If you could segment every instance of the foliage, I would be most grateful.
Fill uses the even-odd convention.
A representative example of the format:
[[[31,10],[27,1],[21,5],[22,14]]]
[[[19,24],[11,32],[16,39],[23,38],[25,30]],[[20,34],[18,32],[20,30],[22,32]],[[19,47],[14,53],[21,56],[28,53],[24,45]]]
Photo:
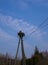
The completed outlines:
[[[38,47],[37,49],[37,45],[35,48],[34,55],[30,58],[26,59],[26,65],[37,65],[43,58],[43,56],[41,52],[40,54]],[[12,59],[11,56],[10,57],[7,53],[5,56],[3,55],[0,56],[0,65],[14,65],[15,59]],[[22,59],[20,62],[20,65],[24,65],[22,63]]]
[[[40,53],[38,48],[37,47],[36,45],[35,49],[34,54],[31,58],[31,63],[32,65],[36,65],[43,57],[42,53]]]

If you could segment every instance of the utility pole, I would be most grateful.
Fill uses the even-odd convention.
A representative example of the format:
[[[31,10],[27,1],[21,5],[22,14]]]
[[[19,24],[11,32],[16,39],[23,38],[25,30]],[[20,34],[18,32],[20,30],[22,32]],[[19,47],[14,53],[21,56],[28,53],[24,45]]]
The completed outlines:
[[[21,43],[21,47],[22,55],[22,65],[26,65],[26,59],[24,51],[23,40],[23,38],[25,35],[21,30],[18,34],[19,38],[19,43],[18,44],[17,51],[15,59],[15,65],[17,65],[17,59],[19,48],[19,47]],[[19,63],[19,65],[20,65],[20,64]]]

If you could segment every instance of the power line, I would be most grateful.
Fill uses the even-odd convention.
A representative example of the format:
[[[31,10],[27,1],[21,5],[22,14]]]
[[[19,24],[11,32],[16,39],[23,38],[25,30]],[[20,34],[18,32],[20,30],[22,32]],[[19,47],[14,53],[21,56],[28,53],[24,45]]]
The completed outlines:
[[[40,27],[44,25],[42,24],[44,24],[48,21],[48,17],[37,27],[41,28]]]
[[[35,29],[37,30],[32,31],[31,35],[32,34],[34,33],[39,29],[37,28],[42,28],[42,29],[46,26],[48,26],[48,21],[48,17]],[[47,24],[44,23],[46,23],[47,21]],[[44,26],[44,24],[45,24],[45,25]]]
[[[45,25],[39,29],[43,29],[48,26],[48,24]]]

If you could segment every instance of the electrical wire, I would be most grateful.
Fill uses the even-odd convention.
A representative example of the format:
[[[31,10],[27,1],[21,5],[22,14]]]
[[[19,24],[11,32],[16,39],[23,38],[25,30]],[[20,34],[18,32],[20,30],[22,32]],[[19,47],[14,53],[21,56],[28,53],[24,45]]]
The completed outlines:
[[[32,31],[31,34],[35,33],[38,29],[43,29],[47,26],[48,26],[48,17],[35,29],[37,30]],[[47,24],[46,23],[47,21]]]

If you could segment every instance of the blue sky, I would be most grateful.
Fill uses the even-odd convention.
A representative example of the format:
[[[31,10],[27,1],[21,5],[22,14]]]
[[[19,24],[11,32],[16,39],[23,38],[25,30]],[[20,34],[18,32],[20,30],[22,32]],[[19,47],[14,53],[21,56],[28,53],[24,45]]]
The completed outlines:
[[[4,53],[8,52],[9,54],[15,56],[16,52],[16,50],[18,42],[18,38],[17,33],[21,30],[25,33],[26,37],[25,35],[24,40],[25,53],[27,57],[29,57],[33,54],[34,50],[34,47],[37,46],[38,46],[39,50],[42,51],[48,50],[48,27],[47,29],[48,26],[45,26],[46,28],[43,27],[43,30],[42,28],[38,28],[38,25],[42,23],[48,16],[48,0],[0,0],[0,53]],[[48,19],[43,25],[44,27],[44,25],[48,24]],[[37,31],[36,32],[32,34],[32,32],[36,30],[37,28]]]

